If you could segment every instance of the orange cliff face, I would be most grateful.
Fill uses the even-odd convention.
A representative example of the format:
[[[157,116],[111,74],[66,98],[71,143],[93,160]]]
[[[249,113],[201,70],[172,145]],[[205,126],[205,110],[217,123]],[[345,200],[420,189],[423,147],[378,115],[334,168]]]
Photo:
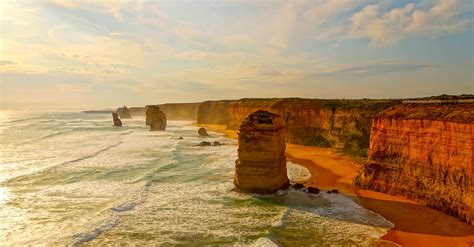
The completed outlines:
[[[470,223],[473,223],[474,167],[474,104],[446,105],[402,104],[382,112],[373,122],[371,133],[368,162],[360,171],[354,182],[357,186],[395,195],[402,195],[420,202]]]
[[[229,121],[228,108],[229,103],[234,102],[231,100],[221,100],[219,101],[206,101],[201,103],[198,110],[197,119],[197,124],[208,124],[227,125]]]
[[[197,117],[197,115],[198,109],[201,104],[202,103],[165,103],[167,104],[162,104],[158,105],[162,111],[166,114],[167,118],[171,120],[190,120],[195,121]]]
[[[400,102],[395,100],[335,100],[303,99],[295,98],[281,99],[276,98],[272,99],[243,99],[229,103],[228,108],[228,129],[237,129],[240,124],[248,114],[257,110],[267,110],[271,112],[282,116],[287,127],[287,136],[286,141],[289,143],[332,148],[343,149],[358,155],[366,155],[369,142],[369,135],[372,119],[381,111],[391,106]]]

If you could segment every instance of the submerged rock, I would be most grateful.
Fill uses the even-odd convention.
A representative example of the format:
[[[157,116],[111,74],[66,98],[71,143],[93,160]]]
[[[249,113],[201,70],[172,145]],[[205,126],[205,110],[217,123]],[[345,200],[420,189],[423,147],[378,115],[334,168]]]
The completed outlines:
[[[239,146],[238,151],[238,158],[235,165],[234,184],[237,190],[243,192],[268,193],[272,193],[280,189],[286,189],[289,185],[289,180],[287,176],[285,148],[286,150],[285,137],[285,127],[282,119],[279,115],[271,113],[267,111],[259,110],[249,115],[242,123],[239,130],[238,139]]]
[[[178,139],[182,140],[183,139],[184,139],[181,135]]]
[[[128,107],[124,105],[124,106],[119,113],[120,114],[120,118],[123,119],[131,119],[131,115],[130,111]]]
[[[158,130],[165,130],[166,128],[167,122],[166,115],[160,110],[158,106],[154,105],[147,107],[146,116],[146,125],[151,127],[149,129],[153,131]]]
[[[315,194],[319,194],[320,190],[319,188],[313,187],[308,187],[308,193]]]
[[[121,127],[122,125],[122,123],[117,114],[118,113],[113,112],[112,114],[113,118],[114,126]]]
[[[213,146],[218,146],[225,145],[217,141],[214,141],[213,144]]]
[[[297,183],[295,184],[294,184],[293,188],[296,189],[303,189],[305,186],[303,184]]]
[[[211,142],[206,141],[202,141],[202,142],[194,146],[212,146]]]
[[[332,189],[331,192],[334,193],[339,193],[338,189]]]
[[[201,127],[200,129],[199,127],[198,133],[200,136],[204,136],[205,137],[209,136],[209,135],[206,130],[206,129]]]

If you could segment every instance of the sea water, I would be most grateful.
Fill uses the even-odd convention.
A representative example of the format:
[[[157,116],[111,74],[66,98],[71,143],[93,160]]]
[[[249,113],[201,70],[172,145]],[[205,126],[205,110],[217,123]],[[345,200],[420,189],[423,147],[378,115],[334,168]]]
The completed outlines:
[[[237,157],[237,142],[217,133],[210,133],[211,137],[205,138],[198,136],[196,127],[189,121],[168,121],[167,131],[152,132],[145,126],[143,118],[123,119],[124,127],[113,127],[111,114],[92,114],[62,111],[5,112],[0,113],[0,245],[70,245],[127,244],[163,246],[187,245],[268,246],[351,246],[370,245],[394,225],[379,215],[360,207],[354,200],[343,195],[322,193],[314,195],[290,189],[270,196],[234,193],[232,180],[235,161]],[[290,179],[299,180],[309,177],[309,173],[304,167],[289,163],[288,167]],[[226,145],[216,147],[200,147],[194,146],[203,140],[220,142]]]

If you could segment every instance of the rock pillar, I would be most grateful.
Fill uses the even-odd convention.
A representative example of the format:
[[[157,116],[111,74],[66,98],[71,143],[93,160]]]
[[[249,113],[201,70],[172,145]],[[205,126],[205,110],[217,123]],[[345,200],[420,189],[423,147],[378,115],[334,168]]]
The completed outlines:
[[[238,158],[236,161],[234,179],[234,184],[237,190],[242,192],[263,193],[272,193],[280,189],[288,188],[289,180],[287,175],[285,151],[286,147],[285,140],[285,126],[282,117],[267,111],[259,110],[249,115],[242,123],[239,130],[238,137],[239,148],[238,149]]]

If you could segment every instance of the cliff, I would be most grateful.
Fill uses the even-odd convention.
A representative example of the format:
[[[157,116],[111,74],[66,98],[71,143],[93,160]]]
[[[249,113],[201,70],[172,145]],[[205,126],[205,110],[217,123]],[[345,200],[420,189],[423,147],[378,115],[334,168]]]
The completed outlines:
[[[283,120],[281,116],[265,111],[259,110],[249,115],[242,123],[239,129],[238,140],[239,145],[238,152],[238,158],[236,161],[234,179],[234,184],[237,190],[242,192],[263,193],[272,193],[280,189],[288,187],[289,181],[287,175],[285,151],[286,147],[285,140],[285,128]]]
[[[198,123],[209,124],[227,124],[227,129],[237,129],[242,121],[251,113],[258,110],[266,110],[281,115],[287,127],[287,134],[286,138],[287,142],[296,144],[343,149],[351,153],[358,155],[366,155],[369,142],[369,133],[373,118],[381,111],[387,108],[400,103],[402,100],[333,100],[311,99],[289,98],[275,98],[271,99],[244,99],[233,101],[208,101],[203,103],[199,109],[198,114]]]
[[[145,116],[145,107],[130,107],[129,106],[128,111],[129,116],[134,117],[132,116],[137,116],[141,117]],[[117,113],[120,117],[123,114],[125,107],[126,106],[122,107],[117,108],[116,114]]]
[[[167,103],[163,104],[156,105],[164,112],[168,119],[173,120],[188,120],[195,121],[197,118],[197,112],[199,107],[201,103]],[[138,116],[142,117],[146,115],[146,110],[151,105],[148,105],[144,107],[128,107],[128,111],[131,116]],[[119,116],[124,112],[124,107],[121,107],[116,110]]]
[[[197,124],[217,124],[224,125],[228,124],[229,120],[229,116],[228,109],[230,103],[234,101],[230,100],[221,100],[219,101],[206,101],[201,103],[198,109],[197,120]],[[240,120],[239,125],[246,116],[252,112],[249,112]]]
[[[474,103],[458,104],[420,104],[411,103],[397,105],[382,112],[373,120],[368,155],[368,161],[360,171],[354,182],[359,187],[396,195],[402,195],[415,200],[472,224],[473,220],[473,210],[474,144]]]
[[[196,121],[198,109],[201,104],[202,103],[169,103],[165,104],[162,104],[158,105],[162,111],[166,114],[167,118],[171,120],[189,120]]]

